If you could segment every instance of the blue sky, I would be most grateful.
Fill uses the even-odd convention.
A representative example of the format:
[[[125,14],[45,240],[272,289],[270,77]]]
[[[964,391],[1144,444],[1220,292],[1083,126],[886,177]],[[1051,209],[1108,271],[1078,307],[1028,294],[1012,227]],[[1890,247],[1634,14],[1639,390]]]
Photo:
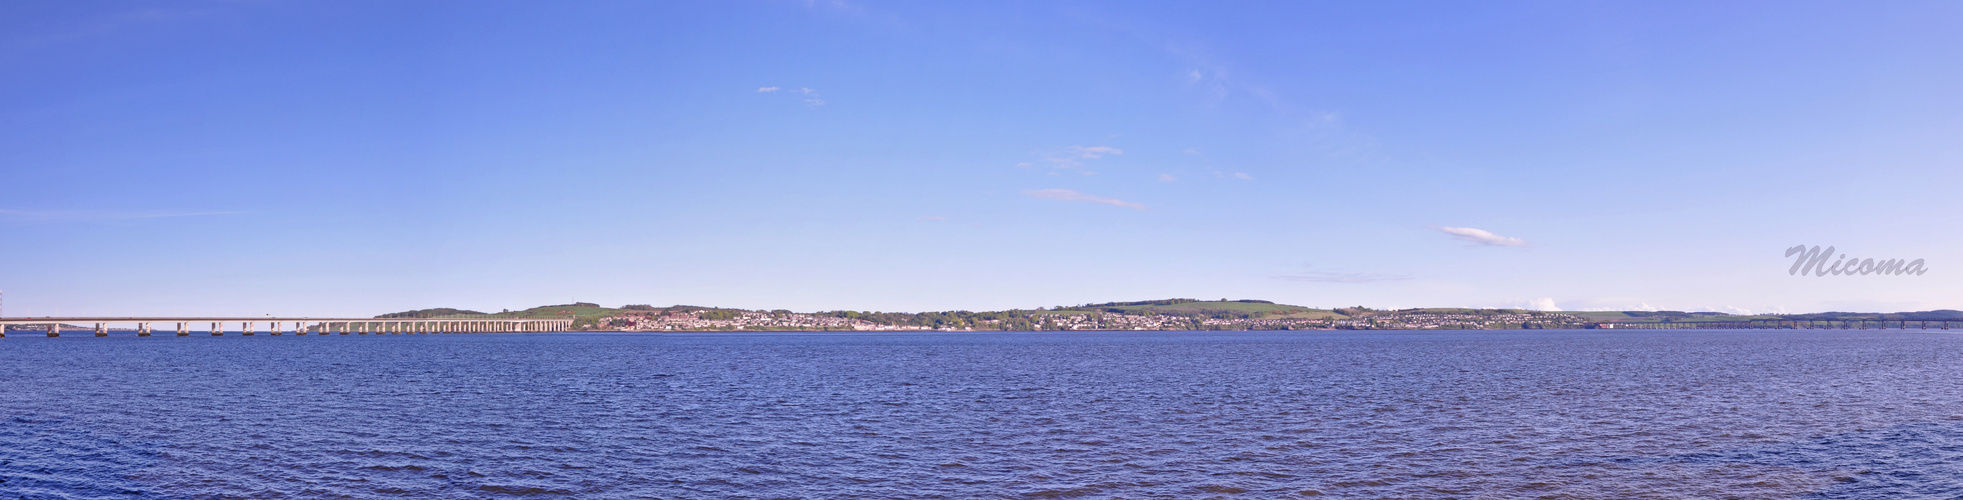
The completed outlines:
[[[0,282],[7,316],[105,314],[374,314],[428,306],[492,310],[579,301],[823,310],[976,310],[1175,297],[1257,298],[1318,307],[1463,306],[1814,312],[1963,308],[1957,191],[1963,172],[1963,4],[1815,2],[1024,2],[734,1],[730,2],[8,2],[0,5]],[[1849,257],[1927,259],[1923,276],[1789,276],[1788,246],[1830,244]]]

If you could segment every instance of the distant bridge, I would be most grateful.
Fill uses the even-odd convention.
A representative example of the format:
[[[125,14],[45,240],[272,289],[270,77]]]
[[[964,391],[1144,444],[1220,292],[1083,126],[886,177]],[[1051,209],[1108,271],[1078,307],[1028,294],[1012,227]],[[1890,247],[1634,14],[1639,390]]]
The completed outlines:
[[[208,332],[211,336],[223,336],[226,332],[226,325],[237,324],[239,334],[250,337],[258,333],[257,326],[263,324],[268,335],[296,334],[339,335],[534,332],[564,331],[571,327],[573,319],[457,318],[322,318],[300,317],[41,317],[37,318],[0,318],[0,337],[4,337],[8,325],[31,325],[45,328],[48,337],[59,337],[64,324],[93,325],[94,336],[106,337],[112,324],[133,325],[137,336],[146,337],[153,335],[153,325],[171,325],[177,336],[189,336],[194,331]]]

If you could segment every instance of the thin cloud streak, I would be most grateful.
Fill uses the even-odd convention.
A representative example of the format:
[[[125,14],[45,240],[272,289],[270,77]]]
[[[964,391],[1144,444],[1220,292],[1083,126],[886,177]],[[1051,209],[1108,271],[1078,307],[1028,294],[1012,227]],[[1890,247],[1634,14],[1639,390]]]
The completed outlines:
[[[1146,206],[1142,204],[1115,199],[1089,195],[1066,189],[1043,189],[1022,192],[1027,196],[1034,198],[1058,201],[1095,203],[1115,206],[1137,210],[1147,210]]]
[[[1057,150],[1053,150],[1041,153],[1041,161],[1048,163],[1051,168],[1061,170],[1075,169],[1083,166],[1085,161],[1100,159],[1108,155],[1124,155],[1124,150],[1115,147],[1105,146],[1091,146],[1073,145]],[[1017,164],[1019,166],[1026,166],[1030,164],[1026,162]]]
[[[1278,279],[1301,282],[1332,283],[1362,283],[1410,280],[1411,276],[1407,274],[1377,273],[1360,272],[1354,273],[1332,272],[1322,272],[1318,271],[1291,275],[1274,276]]]
[[[1481,245],[1494,246],[1527,246],[1528,242],[1520,238],[1501,236],[1488,231],[1474,228],[1454,227],[1436,227],[1440,231],[1446,233],[1457,239]]]
[[[96,211],[74,210],[24,210],[0,209],[0,222],[15,224],[39,224],[89,222],[165,218],[242,214],[246,212],[224,211],[190,212],[142,211]]]

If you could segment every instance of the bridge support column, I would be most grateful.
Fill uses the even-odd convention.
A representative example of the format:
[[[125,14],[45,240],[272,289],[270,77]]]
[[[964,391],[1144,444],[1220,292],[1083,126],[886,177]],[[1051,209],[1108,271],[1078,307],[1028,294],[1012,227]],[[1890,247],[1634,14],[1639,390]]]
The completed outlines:
[[[150,326],[150,323],[143,322],[138,324],[137,333],[138,337],[148,337],[152,334]]]
[[[47,337],[59,337],[60,326],[59,323],[49,323],[47,326]]]
[[[176,324],[177,330],[176,334],[181,337],[185,336],[189,336],[188,323],[184,322],[179,322]]]
[[[107,329],[105,323],[95,323],[94,333],[96,337],[107,337]]]

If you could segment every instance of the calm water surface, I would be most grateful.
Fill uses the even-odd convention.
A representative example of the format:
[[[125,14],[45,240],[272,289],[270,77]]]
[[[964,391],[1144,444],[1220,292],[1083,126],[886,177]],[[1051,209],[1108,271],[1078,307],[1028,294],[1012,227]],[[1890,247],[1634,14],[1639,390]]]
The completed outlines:
[[[43,338],[17,335],[0,341],[0,498],[476,498],[533,497],[630,498],[1268,498],[1284,496],[1454,498],[1957,498],[1963,488],[1963,337],[1943,332],[1149,332],[970,334],[504,334],[396,336]]]

